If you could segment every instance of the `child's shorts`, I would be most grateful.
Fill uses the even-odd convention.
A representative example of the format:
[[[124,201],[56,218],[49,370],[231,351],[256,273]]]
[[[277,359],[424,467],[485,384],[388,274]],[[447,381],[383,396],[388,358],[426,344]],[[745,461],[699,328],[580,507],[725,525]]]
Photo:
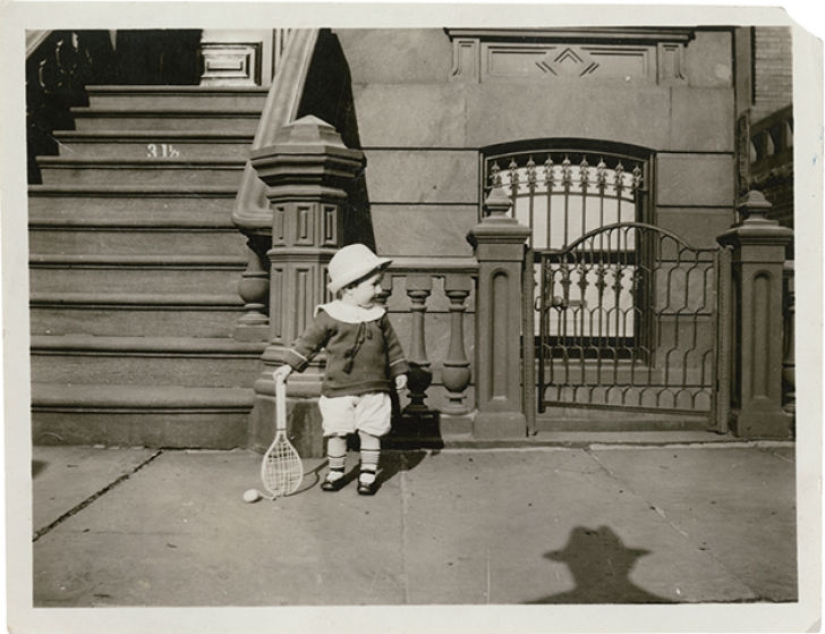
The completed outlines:
[[[385,435],[390,431],[392,408],[390,396],[386,393],[370,393],[365,395],[353,396],[327,397],[321,396],[319,400],[324,436],[345,435],[353,433],[360,430],[378,437]]]

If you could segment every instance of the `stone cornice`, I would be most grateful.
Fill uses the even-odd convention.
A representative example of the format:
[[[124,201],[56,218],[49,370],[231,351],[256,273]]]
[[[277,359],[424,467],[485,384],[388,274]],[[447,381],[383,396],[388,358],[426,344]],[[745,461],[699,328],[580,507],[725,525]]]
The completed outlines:
[[[487,41],[502,41],[518,39],[522,40],[598,42],[605,43],[647,43],[651,44],[661,42],[686,43],[695,37],[695,29],[689,28],[607,27],[597,28],[521,29],[490,29],[446,28],[446,32],[451,39],[460,38],[472,38]]]

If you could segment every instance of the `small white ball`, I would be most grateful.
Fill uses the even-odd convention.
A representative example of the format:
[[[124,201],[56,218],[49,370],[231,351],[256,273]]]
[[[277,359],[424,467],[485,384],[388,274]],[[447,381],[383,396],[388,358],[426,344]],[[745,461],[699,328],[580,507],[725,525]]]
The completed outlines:
[[[243,498],[245,502],[250,503],[258,501],[262,496],[260,492],[256,489],[249,489],[243,493]]]

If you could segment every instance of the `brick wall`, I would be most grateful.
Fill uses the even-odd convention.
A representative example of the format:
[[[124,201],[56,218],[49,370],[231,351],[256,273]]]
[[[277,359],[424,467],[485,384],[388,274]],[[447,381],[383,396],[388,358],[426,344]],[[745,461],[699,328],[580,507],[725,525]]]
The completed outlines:
[[[792,42],[790,29],[783,27],[755,27],[754,32],[753,61],[754,61],[752,123],[756,123],[792,103],[793,99],[792,88]],[[794,196],[792,153],[785,159],[763,161],[764,165],[752,165],[751,187],[762,192],[773,205],[770,216],[785,226],[793,227]],[[784,156],[788,152],[777,149]]]
[[[793,102],[792,101],[792,49],[790,29],[785,27],[754,27],[754,102],[751,120],[756,121]]]

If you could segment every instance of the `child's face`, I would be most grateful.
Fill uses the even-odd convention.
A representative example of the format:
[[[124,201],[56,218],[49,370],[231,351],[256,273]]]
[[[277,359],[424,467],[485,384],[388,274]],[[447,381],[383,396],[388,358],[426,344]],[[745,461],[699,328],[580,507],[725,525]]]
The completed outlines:
[[[372,307],[376,298],[382,291],[381,283],[382,277],[382,273],[377,273],[364,279],[357,284],[347,289],[346,295],[352,302],[359,306],[366,308]]]

